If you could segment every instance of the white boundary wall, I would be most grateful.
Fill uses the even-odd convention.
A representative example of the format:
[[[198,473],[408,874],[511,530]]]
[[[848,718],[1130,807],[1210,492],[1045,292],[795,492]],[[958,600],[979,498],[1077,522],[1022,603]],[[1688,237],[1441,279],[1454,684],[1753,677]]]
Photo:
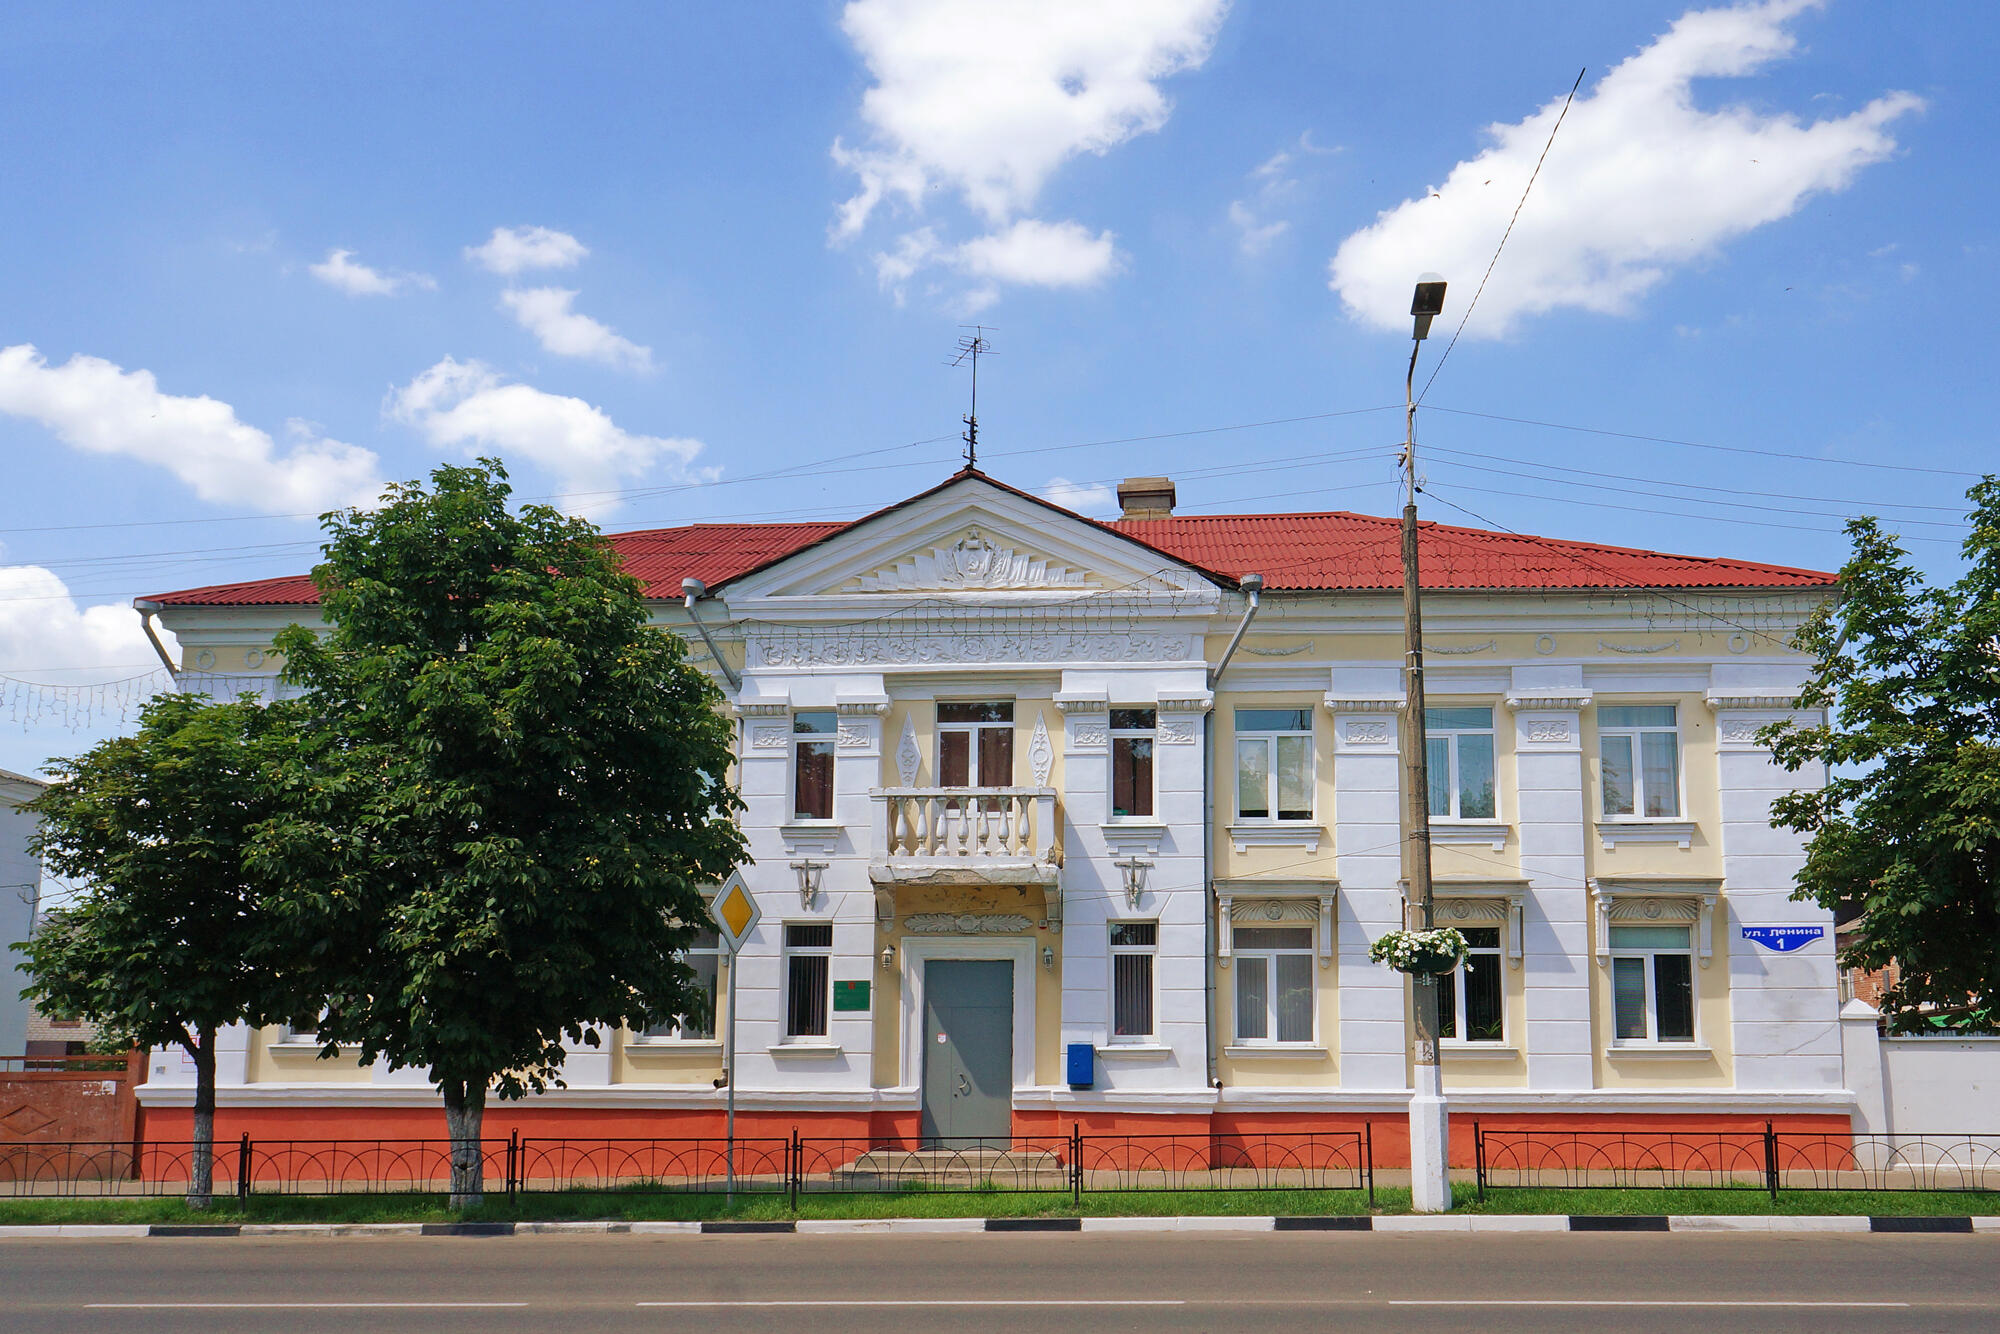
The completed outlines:
[[[1878,1012],[1864,1001],[1850,1001],[1841,1013],[1847,1080],[1857,1099],[1856,1128],[1873,1133],[1907,1135],[2000,1134],[2000,1037],[1880,1037],[1877,1027]]]

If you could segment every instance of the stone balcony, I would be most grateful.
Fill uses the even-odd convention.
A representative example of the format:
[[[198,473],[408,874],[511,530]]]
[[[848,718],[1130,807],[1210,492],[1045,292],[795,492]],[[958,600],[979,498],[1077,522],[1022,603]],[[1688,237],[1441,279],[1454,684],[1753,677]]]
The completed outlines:
[[[944,885],[1027,884],[1056,885],[1061,861],[1060,810],[1053,787],[893,787],[872,790],[873,814],[871,877],[877,884]]]

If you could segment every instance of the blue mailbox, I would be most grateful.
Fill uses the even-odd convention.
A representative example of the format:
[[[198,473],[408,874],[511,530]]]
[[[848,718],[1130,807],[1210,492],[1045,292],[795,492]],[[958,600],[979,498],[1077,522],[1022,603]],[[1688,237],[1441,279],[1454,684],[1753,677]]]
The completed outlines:
[[[1095,1047],[1089,1043],[1072,1043],[1067,1045],[1067,1082],[1072,1089],[1086,1089],[1094,1086],[1094,1075]]]

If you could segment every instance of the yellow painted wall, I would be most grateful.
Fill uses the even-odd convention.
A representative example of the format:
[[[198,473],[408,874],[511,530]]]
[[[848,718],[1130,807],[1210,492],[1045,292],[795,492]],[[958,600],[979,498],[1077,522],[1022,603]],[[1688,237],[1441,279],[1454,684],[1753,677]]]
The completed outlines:
[[[1219,692],[1214,710],[1211,780],[1215,785],[1213,845],[1215,853],[1214,874],[1217,879],[1243,879],[1263,875],[1290,879],[1331,878],[1334,874],[1334,740],[1332,719],[1325,713],[1322,690],[1286,692]],[[1306,824],[1323,830],[1316,852],[1297,846],[1250,848],[1237,853],[1229,835],[1229,826],[1236,823],[1235,709],[1240,708],[1305,708],[1313,722],[1314,784],[1314,816]]]
[[[1621,1056],[1609,1046],[1614,1028],[1613,996],[1609,969],[1599,964],[1594,952],[1590,957],[1596,1085],[1603,1088],[1686,1087],[1727,1087],[1733,1083],[1733,1052],[1730,1029],[1728,939],[1721,925],[1727,921],[1726,907],[1719,901],[1714,910],[1713,957],[1705,969],[1697,958],[1694,971],[1697,1000],[1696,1045],[1714,1053],[1705,1057],[1660,1057],[1636,1054]]]
[[[1713,715],[1700,694],[1663,692],[1646,694],[1599,694],[1582,716],[1586,819],[1594,824],[1585,841],[1587,872],[1593,876],[1680,876],[1718,878],[1723,874],[1719,829],[1719,768],[1716,757],[1716,729]],[[1597,709],[1606,705],[1676,704],[1680,743],[1684,818],[1697,822],[1687,851],[1674,844],[1618,842],[1612,850],[1605,850],[1594,826],[1602,818],[1602,769],[1598,740]]]

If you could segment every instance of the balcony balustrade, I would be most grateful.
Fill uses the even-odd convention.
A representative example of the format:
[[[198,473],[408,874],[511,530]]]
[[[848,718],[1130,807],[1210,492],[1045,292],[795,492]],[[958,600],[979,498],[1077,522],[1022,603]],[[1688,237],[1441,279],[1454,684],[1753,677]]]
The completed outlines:
[[[879,882],[954,884],[969,883],[1053,883],[1060,860],[1060,817],[1053,787],[895,787],[874,790],[875,813],[873,877]]]

